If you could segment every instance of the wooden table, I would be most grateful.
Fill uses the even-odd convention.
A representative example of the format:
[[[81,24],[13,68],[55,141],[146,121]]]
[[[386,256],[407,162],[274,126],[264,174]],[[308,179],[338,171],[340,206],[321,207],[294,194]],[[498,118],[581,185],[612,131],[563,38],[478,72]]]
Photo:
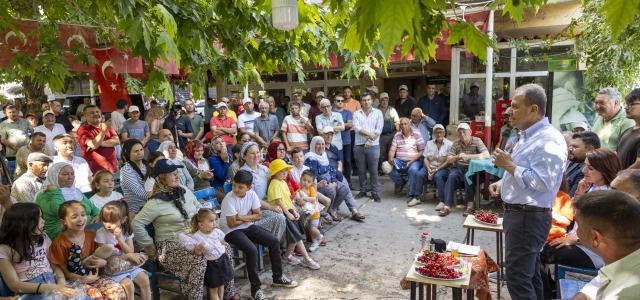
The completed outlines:
[[[475,220],[473,215],[468,215],[463,224],[463,228],[467,228],[466,244],[470,245],[474,245],[474,238],[475,230],[480,230],[494,232],[496,233],[496,238],[497,256],[496,258],[499,269],[497,273],[497,295],[499,300],[500,298],[501,286],[502,282],[502,278],[504,278],[504,270],[503,232],[503,228],[502,224],[494,226],[481,223]],[[500,217],[499,221],[503,219]]]
[[[416,267],[423,266],[414,261],[407,274],[405,280],[411,283],[410,299],[413,300],[419,299],[420,300],[424,300],[424,286],[426,286],[426,300],[436,300],[436,289],[438,285],[450,287],[452,288],[452,300],[462,300],[463,290],[466,288],[467,300],[472,300],[474,297],[473,290],[468,288],[471,276],[472,264],[468,262],[467,270],[469,272],[466,277],[456,280],[439,280],[422,277],[414,271]],[[416,288],[418,291],[418,298],[416,298]]]

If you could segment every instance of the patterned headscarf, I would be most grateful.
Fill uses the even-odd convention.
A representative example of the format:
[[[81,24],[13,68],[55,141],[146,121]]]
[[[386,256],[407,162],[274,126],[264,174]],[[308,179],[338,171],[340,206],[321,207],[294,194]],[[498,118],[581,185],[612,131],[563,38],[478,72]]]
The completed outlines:
[[[199,140],[192,140],[187,143],[185,151],[185,154],[187,158],[196,168],[199,166],[199,160],[195,159],[195,153],[198,148],[202,147],[204,151],[204,144]],[[204,160],[204,157],[200,159],[200,160]]]
[[[215,150],[213,146],[214,141],[218,139],[222,139],[224,141],[223,137],[219,135],[212,137],[211,142],[210,151],[212,156],[214,156],[218,157],[220,153],[220,152]]]
[[[272,160],[278,159],[278,155],[277,157],[278,152],[277,149],[280,144],[284,145],[286,151],[287,148],[285,143],[280,141],[274,141],[270,143],[268,147],[267,157],[266,161],[269,162],[274,161]],[[285,157],[285,163],[287,160],[285,155]]]

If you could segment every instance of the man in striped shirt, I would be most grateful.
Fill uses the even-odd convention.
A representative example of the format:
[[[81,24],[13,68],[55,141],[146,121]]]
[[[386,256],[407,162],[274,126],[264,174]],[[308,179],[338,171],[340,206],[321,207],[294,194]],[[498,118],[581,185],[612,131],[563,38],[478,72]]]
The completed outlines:
[[[377,167],[380,154],[379,138],[383,127],[383,116],[381,111],[372,107],[373,100],[370,92],[364,92],[361,96],[361,100],[362,108],[355,111],[353,116],[355,137],[354,152],[359,154],[355,156],[358,170],[360,188],[360,192],[355,198],[357,199],[366,196],[366,187],[367,183],[366,172],[368,167],[370,172],[371,192],[374,201],[378,203],[382,201],[378,195],[378,178]]]
[[[408,174],[408,181],[410,185],[407,202],[409,206],[414,206],[420,203],[419,197],[421,193],[424,180],[420,174],[421,164],[420,158],[422,157],[425,147],[425,143],[420,132],[411,128],[410,120],[407,118],[401,118],[400,123],[401,131],[395,134],[389,151],[388,160],[393,169],[388,175],[394,181],[395,185],[394,194],[399,194],[407,183],[398,173]]]
[[[308,136],[310,132],[313,132],[313,127],[309,119],[300,115],[301,106],[299,102],[292,101],[289,108],[291,114],[285,117],[281,128],[283,139],[288,151],[296,147],[301,148],[305,154],[308,152]]]

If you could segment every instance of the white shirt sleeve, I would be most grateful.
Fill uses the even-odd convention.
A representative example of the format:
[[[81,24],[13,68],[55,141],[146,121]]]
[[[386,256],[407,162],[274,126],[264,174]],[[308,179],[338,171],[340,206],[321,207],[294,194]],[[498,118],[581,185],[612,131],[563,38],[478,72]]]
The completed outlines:
[[[579,291],[592,299],[596,299],[597,297],[597,293],[600,287],[600,277],[599,275],[595,277]]]

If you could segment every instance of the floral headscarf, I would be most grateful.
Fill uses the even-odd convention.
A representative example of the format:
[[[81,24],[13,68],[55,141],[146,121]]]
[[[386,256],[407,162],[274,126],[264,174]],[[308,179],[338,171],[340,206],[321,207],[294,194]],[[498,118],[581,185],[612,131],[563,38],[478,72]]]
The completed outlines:
[[[205,160],[203,156],[200,160],[195,159],[195,153],[198,148],[202,147],[204,151],[204,144],[199,140],[192,140],[187,143],[185,151],[185,154],[188,160],[197,168],[199,167],[199,163],[202,163],[203,160]]]
[[[219,135],[212,137],[211,142],[210,151],[212,156],[220,157],[219,156],[220,152],[214,149],[213,145],[214,141],[218,139],[222,139],[224,141],[223,137]]]

